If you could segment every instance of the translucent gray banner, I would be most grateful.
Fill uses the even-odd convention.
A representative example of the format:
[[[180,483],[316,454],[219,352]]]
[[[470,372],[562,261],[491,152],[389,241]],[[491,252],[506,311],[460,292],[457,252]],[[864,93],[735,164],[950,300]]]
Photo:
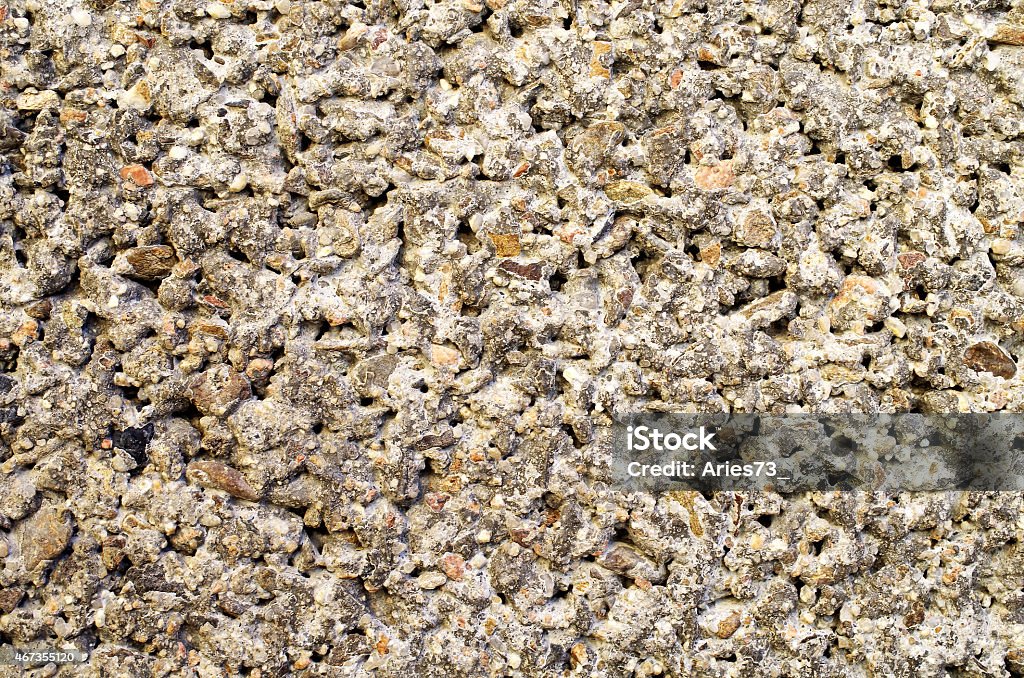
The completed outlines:
[[[681,490],[770,490],[785,493],[813,490],[905,491],[959,490],[1024,491],[1024,414],[941,414],[845,415],[671,414],[651,413],[614,424],[612,482],[618,489],[656,491]]]

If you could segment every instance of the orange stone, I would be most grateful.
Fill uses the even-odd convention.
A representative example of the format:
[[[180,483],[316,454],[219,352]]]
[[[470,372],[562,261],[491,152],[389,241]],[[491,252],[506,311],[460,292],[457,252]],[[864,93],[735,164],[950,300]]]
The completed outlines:
[[[521,251],[521,246],[518,234],[492,234],[488,235],[495,246],[497,255],[501,257],[514,257],[519,255]]]
[[[138,164],[132,164],[121,168],[120,175],[123,181],[130,181],[137,186],[142,187],[148,187],[154,183],[153,177],[147,169]]]
[[[465,571],[465,563],[463,558],[457,554],[449,553],[442,557],[440,565],[442,570],[448,578],[457,581],[463,578]]]

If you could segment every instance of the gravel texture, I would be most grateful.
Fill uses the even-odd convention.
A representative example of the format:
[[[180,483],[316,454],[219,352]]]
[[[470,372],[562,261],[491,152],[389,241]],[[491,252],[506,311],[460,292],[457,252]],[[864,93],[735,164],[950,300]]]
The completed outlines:
[[[93,653],[88,665],[39,668],[29,676],[443,676],[1004,676],[1024,674],[1024,550],[1021,494],[621,493],[607,486],[611,415],[643,411],[880,412],[1020,411],[1024,316],[1024,164],[1024,11],[1000,0],[660,0],[481,0],[310,2],[295,0],[0,0],[0,645],[78,647]]]

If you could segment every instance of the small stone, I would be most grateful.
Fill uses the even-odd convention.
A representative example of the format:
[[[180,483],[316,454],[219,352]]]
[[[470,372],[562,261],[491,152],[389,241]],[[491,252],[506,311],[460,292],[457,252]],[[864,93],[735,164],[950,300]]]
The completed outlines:
[[[18,110],[27,111],[41,111],[50,108],[57,108],[60,104],[60,99],[58,94],[51,90],[45,90],[41,92],[27,92],[18,96],[16,100],[16,106]]]
[[[786,270],[786,262],[781,258],[763,250],[755,249],[747,249],[730,262],[729,266],[738,273],[753,278],[767,278],[782,275]]]
[[[775,244],[778,233],[778,228],[775,221],[769,213],[759,210],[752,210],[743,216],[734,231],[734,237],[737,242],[748,247],[769,248]]]
[[[605,64],[606,60],[610,60],[613,47],[611,42],[601,41],[595,41],[593,44],[593,52],[590,64],[590,73],[591,77],[610,78],[610,70]]]
[[[497,257],[514,257],[519,256],[521,249],[520,240],[518,234],[501,234],[489,233],[489,237],[495,245]]]
[[[198,461],[190,463],[186,470],[186,477],[192,482],[213,489],[222,490],[235,497],[250,501],[259,501],[259,495],[249,484],[243,475],[237,470],[220,462],[210,461]]]
[[[608,184],[605,188],[605,193],[613,200],[625,203],[633,203],[641,201],[649,196],[653,195],[653,191],[645,185],[634,181],[619,181]]]
[[[26,314],[35,319],[42,320],[49,318],[53,305],[49,298],[33,303],[26,307]]]
[[[535,281],[540,280],[542,273],[542,265],[538,262],[532,262],[528,264],[522,264],[514,261],[504,260],[498,266],[499,269],[516,277]]]
[[[741,624],[741,616],[739,612],[734,612],[718,623],[715,633],[719,638],[724,639],[730,638],[737,630]]]
[[[787,290],[780,290],[763,298],[749,303],[739,311],[740,315],[750,321],[751,325],[757,328],[764,327],[793,313],[796,309],[799,300],[796,294]]]
[[[893,317],[885,318],[884,324],[889,331],[898,338],[902,338],[906,335],[907,327],[903,322],[897,318]]]
[[[990,341],[983,341],[970,346],[964,353],[964,364],[978,372],[989,372],[995,376],[1010,379],[1015,375],[1017,369],[1014,361],[1005,351],[996,344]]]
[[[213,367],[197,376],[193,381],[190,390],[191,397],[196,406],[203,414],[222,417],[229,413],[242,401],[248,399],[251,395],[251,387],[246,377],[225,365],[221,364]]]
[[[451,553],[447,553],[441,559],[441,569],[448,578],[454,580],[461,580],[465,573],[465,561],[461,556]]]
[[[570,648],[570,660],[573,665],[576,666],[583,664],[587,661],[589,654],[586,645],[582,642],[577,642]]]
[[[0,588],[0,613],[7,614],[13,611],[18,605],[24,596],[24,589],[16,587],[8,587],[6,588]]]
[[[863,329],[864,325],[880,321],[887,317],[892,308],[891,293],[885,284],[869,276],[857,275],[850,275],[845,278],[841,288],[830,304],[829,310],[833,328],[839,329]]]
[[[423,500],[429,507],[436,511],[440,511],[451,497],[439,492],[429,492],[424,496]]]
[[[139,187],[148,187],[154,183],[153,177],[147,169],[138,164],[133,164],[125,166],[121,169],[120,174],[121,180],[128,181]]]
[[[706,190],[711,190],[724,189],[729,187],[735,182],[735,176],[732,166],[732,160],[722,162],[712,165],[703,165],[699,167],[694,176],[694,181],[699,188]]]
[[[175,253],[172,247],[164,245],[144,246],[132,248],[125,253],[125,257],[132,269],[128,274],[142,279],[151,280],[163,278],[170,274],[175,263]]]
[[[461,355],[458,350],[446,346],[435,344],[431,344],[431,360],[436,365],[447,367],[453,367],[458,365]]]
[[[990,248],[993,254],[1000,255],[1004,255],[1010,252],[1013,244],[1011,240],[1004,238],[997,238],[992,241]]]
[[[70,542],[72,531],[72,522],[70,516],[62,507],[46,506],[36,512],[20,526],[19,545],[26,571],[31,571],[44,562],[57,558],[64,550]]]
[[[89,27],[92,23],[92,17],[90,13],[83,9],[76,9],[71,11],[70,15],[75,24],[81,27]]]
[[[245,372],[246,376],[253,382],[265,382],[269,376],[273,369],[273,361],[263,358],[258,358],[250,361],[247,366]]]
[[[1018,648],[1014,648],[1007,651],[1005,658],[1005,661],[1008,668],[1018,673],[1024,673],[1024,649]]]
[[[447,577],[443,573],[435,571],[422,572],[417,579],[417,583],[420,588],[430,590],[438,588],[446,583]]]
[[[228,190],[231,192],[239,192],[245,188],[248,184],[248,176],[244,173],[240,173],[234,177],[234,178],[228,186]]]
[[[224,4],[217,2],[213,2],[206,5],[205,9],[207,14],[211,17],[217,19],[226,19],[231,16],[231,12]]]
[[[622,543],[614,542],[598,557],[596,562],[607,569],[634,579],[643,579],[650,582],[660,582],[664,580],[665,573],[659,566],[630,547]]]
[[[1024,25],[1002,23],[997,25],[993,34],[989,39],[993,42],[1003,44],[1015,46],[1024,46]]]

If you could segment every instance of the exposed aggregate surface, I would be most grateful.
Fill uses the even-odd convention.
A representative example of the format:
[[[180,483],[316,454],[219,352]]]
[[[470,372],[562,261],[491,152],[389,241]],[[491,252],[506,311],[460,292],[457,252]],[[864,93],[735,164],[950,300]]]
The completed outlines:
[[[280,0],[2,0],[0,29],[0,644],[78,647],[93,654],[88,665],[38,668],[28,676],[1024,676],[1024,550],[1019,493],[869,494],[621,493],[607,487],[609,417],[643,410],[796,412],[1021,411],[1024,313],[1024,11],[999,0],[661,0],[407,0],[350,2]]]

